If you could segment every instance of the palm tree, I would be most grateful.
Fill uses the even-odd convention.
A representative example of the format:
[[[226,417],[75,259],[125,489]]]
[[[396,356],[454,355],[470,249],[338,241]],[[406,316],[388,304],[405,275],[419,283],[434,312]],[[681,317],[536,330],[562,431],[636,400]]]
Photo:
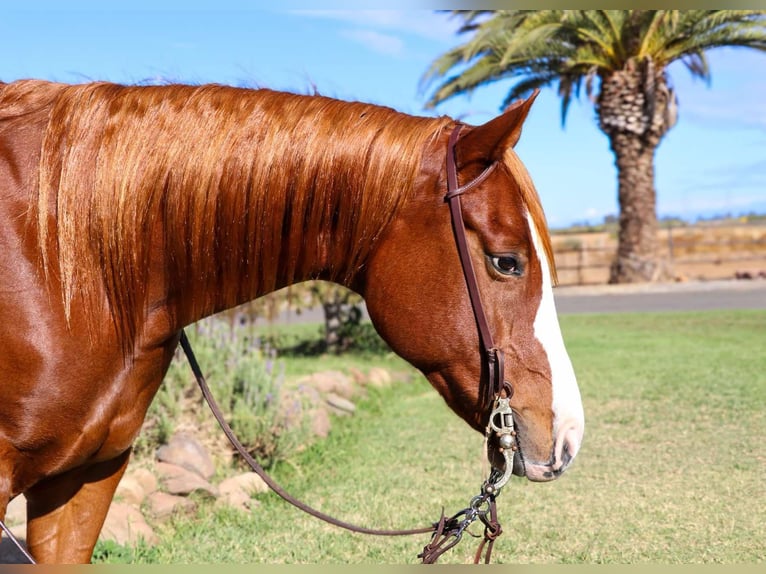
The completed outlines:
[[[658,255],[656,200],[654,181],[654,153],[663,136],[676,123],[677,101],[667,71],[668,65],[679,59],[693,76],[710,81],[710,72],[705,52],[715,47],[738,46],[766,50],[766,10],[697,10],[693,11],[601,10],[552,10],[530,11],[511,10],[507,11],[451,11],[464,21],[458,33],[470,34],[470,40],[435,59],[422,78],[424,87],[441,80],[426,104],[430,108],[455,95],[470,92],[479,86],[505,79],[515,80],[501,107],[537,88],[557,84],[562,103],[562,125],[571,99],[579,97],[582,87],[595,105],[600,129],[606,134],[615,157],[618,174],[619,228],[617,253],[610,270],[610,283],[640,282],[660,279],[666,272]]]

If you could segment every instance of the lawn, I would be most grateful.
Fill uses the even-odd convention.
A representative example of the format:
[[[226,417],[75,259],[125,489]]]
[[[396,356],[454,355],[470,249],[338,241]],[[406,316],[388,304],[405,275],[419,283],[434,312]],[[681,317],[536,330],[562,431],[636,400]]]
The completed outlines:
[[[504,533],[495,546],[493,561],[504,563],[750,563],[766,560],[766,371],[766,312],[760,311],[562,316],[562,328],[579,380],[586,412],[586,440],[574,466],[557,482],[537,485],[515,477],[497,500]],[[444,406],[442,399],[414,372],[408,381],[383,390],[371,390],[354,416],[336,421],[329,438],[297,455],[291,463],[279,465],[275,474],[288,490],[323,511],[363,525],[385,528],[423,526],[438,518],[443,506],[448,514],[464,508],[483,482],[482,439]],[[203,504],[195,516],[175,519],[159,530],[160,545],[131,553],[133,561],[171,563],[414,563],[428,537],[378,538],[348,533],[305,516],[270,493],[259,496],[260,506],[251,514],[217,510]],[[468,538],[440,560],[446,563],[470,562],[478,541]]]

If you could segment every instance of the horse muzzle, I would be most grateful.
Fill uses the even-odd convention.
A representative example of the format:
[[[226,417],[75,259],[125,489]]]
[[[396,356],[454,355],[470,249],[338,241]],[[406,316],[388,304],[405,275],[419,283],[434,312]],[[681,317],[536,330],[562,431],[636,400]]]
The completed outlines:
[[[583,435],[583,426],[575,422],[568,424],[561,425],[561,430],[557,433],[549,459],[544,462],[535,461],[524,457],[523,440],[520,452],[514,460],[514,474],[516,474],[516,459],[521,458],[522,474],[519,476],[526,476],[530,481],[543,482],[554,480],[560,477],[571,464],[579,451]]]
[[[525,448],[524,431],[520,428],[516,443],[517,447],[513,452],[512,458],[500,444],[497,436],[491,437],[488,443],[488,454],[490,465],[500,473],[505,473],[509,460],[512,465],[512,475],[524,477],[533,482],[545,482],[557,479],[567,470],[572,463],[579,450],[583,434],[581,425],[575,424],[563,425],[563,429],[556,437],[548,459],[544,461],[536,460],[529,455],[533,448]]]

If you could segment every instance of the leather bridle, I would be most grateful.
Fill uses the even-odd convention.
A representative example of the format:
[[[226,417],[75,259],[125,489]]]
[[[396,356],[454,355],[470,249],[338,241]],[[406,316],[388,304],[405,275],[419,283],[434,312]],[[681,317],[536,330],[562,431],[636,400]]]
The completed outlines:
[[[449,139],[446,163],[447,189],[446,199],[450,209],[453,232],[474,316],[479,334],[482,363],[482,372],[486,374],[480,384],[479,395],[479,409],[488,409],[497,396],[505,389],[509,399],[512,392],[512,386],[504,380],[504,353],[495,346],[482,301],[475,272],[468,245],[464,220],[462,215],[461,196],[487,178],[497,164],[493,162],[476,178],[462,187],[458,186],[455,146],[463,124],[458,124],[453,130]]]

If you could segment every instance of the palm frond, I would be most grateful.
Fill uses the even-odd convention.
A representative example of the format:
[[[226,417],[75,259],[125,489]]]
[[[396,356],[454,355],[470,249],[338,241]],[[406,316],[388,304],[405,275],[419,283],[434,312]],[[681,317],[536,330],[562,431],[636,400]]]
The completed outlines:
[[[766,51],[766,10],[496,10],[451,11],[464,22],[460,32],[471,35],[467,41],[437,58],[426,71],[421,80],[421,87],[430,87],[438,82],[426,105],[431,108],[457,94],[470,92],[480,86],[503,79],[516,79],[502,106],[536,88],[558,84],[558,92],[562,100],[562,124],[573,97],[578,99],[583,83],[588,96],[592,96],[593,80],[623,69],[630,62],[643,62],[653,74],[662,74],[670,63],[679,59],[693,76],[709,81],[710,73],[706,51],[723,46],[737,46]]]

